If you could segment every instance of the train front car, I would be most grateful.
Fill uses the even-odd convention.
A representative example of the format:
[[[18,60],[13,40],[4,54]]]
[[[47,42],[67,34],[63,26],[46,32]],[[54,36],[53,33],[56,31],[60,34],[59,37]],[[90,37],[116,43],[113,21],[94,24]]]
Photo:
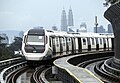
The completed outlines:
[[[40,61],[48,59],[47,52],[48,54],[48,44],[47,46],[48,39],[46,34],[45,36],[45,32],[47,32],[43,29],[31,29],[25,33],[23,38],[22,47],[22,51],[23,55],[28,62]]]

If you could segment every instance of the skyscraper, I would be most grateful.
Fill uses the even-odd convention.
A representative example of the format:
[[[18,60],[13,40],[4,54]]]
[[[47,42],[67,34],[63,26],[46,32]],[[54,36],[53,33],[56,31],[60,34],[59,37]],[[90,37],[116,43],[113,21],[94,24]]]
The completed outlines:
[[[108,24],[108,33],[113,33],[112,25],[110,24]]]
[[[61,18],[61,31],[66,31],[67,33],[67,22],[66,13],[63,7]]]
[[[74,26],[73,17],[73,15],[71,7],[70,7],[68,15],[68,26]]]

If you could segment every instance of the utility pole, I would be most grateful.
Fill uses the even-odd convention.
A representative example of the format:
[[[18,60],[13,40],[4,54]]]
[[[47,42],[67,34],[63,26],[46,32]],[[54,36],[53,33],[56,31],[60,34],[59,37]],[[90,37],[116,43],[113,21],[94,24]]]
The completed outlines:
[[[97,20],[97,16],[95,16],[95,30],[96,28],[95,32],[97,33],[97,27],[98,25]]]

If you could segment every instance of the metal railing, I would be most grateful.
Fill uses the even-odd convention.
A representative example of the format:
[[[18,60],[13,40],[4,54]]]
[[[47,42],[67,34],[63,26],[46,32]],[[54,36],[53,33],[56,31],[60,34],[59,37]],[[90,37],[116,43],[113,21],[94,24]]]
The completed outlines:
[[[19,58],[14,58],[6,60],[0,61],[0,71],[1,71],[6,68],[10,66],[24,61],[22,58],[23,57],[17,57]]]

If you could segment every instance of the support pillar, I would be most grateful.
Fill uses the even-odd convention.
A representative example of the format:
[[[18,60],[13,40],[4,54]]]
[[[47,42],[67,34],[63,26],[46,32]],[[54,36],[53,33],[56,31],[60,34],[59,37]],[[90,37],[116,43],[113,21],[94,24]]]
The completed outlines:
[[[104,15],[106,19],[110,21],[112,25],[114,34],[114,47],[115,45],[114,50],[115,54],[113,55],[115,55],[113,61],[113,65],[116,66],[117,69],[119,67],[120,69],[120,2],[118,3],[117,3],[109,7],[106,11]]]

